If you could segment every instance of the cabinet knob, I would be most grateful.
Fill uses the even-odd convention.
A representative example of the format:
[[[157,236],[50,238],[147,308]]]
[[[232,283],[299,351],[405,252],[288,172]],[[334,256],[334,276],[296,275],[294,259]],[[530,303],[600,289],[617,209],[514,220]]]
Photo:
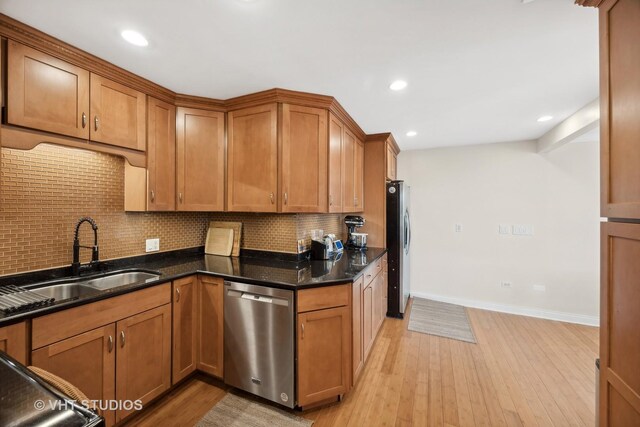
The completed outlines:
[[[111,353],[113,349],[113,338],[114,337],[110,336],[108,338],[108,352]]]
[[[99,125],[99,120],[97,114],[94,118],[94,123],[95,131],[98,131]]]
[[[82,116],[82,128],[85,128],[86,126],[86,115],[83,111]]]
[[[125,345],[125,332],[123,331],[121,331],[120,335],[121,343],[121,347],[124,347]]]
[[[270,194],[270,200],[271,204],[274,204],[274,194],[272,191]]]
[[[176,302],[179,302],[180,300],[180,290],[178,289],[176,289]]]

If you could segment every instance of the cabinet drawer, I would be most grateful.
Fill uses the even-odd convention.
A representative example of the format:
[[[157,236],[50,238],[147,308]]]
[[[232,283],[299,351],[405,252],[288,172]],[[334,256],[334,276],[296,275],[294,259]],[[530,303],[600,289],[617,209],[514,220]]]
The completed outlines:
[[[73,308],[36,318],[32,322],[32,350],[54,343],[142,312],[171,302],[171,282],[160,285]]]
[[[365,269],[363,277],[364,277],[364,286],[367,287],[382,270],[382,258],[378,258],[377,260],[373,262],[370,266]]]
[[[350,284],[346,284],[344,285],[332,286],[302,290],[298,292],[298,307],[297,312],[300,313],[335,307],[345,306],[349,304]]]

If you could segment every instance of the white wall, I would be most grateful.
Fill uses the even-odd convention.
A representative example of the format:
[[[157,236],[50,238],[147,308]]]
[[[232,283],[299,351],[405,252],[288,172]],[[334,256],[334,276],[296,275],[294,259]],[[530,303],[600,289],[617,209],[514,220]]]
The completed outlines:
[[[412,231],[411,294],[471,306],[597,325],[599,297],[599,150],[597,142],[572,143],[546,154],[538,154],[535,141],[528,141],[401,152],[397,174],[411,186]],[[499,235],[498,224],[529,224],[534,226],[534,236]],[[545,292],[533,290],[533,285],[546,285]],[[511,288],[500,287],[504,280],[513,283]],[[455,233],[455,223],[462,224],[462,232]]]

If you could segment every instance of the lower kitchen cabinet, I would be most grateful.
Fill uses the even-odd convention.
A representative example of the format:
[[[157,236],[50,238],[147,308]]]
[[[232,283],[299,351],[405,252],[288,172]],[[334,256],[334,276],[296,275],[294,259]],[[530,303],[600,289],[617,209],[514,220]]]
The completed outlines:
[[[363,330],[363,341],[364,359],[366,360],[373,342],[373,290],[371,284],[363,290],[362,302],[363,322],[362,320]]]
[[[302,407],[344,394],[349,390],[351,362],[350,354],[351,326],[351,315],[349,306],[345,306],[302,313],[298,315],[298,405]]]
[[[115,324],[110,324],[61,341],[33,351],[31,364],[61,377],[80,389],[89,399],[103,401],[115,399],[115,366],[116,360],[115,341]],[[108,426],[115,423],[115,414],[112,410],[102,412]]]
[[[171,370],[170,366],[171,354],[171,305],[167,304],[117,322],[116,326],[117,334],[116,369],[116,398],[121,401],[125,400],[134,401],[139,400],[144,405],[170,388]],[[116,413],[116,421],[118,422],[131,413],[133,409],[121,408]]]
[[[361,372],[364,365],[363,332],[363,308],[362,304],[363,298],[363,278],[361,277],[353,282],[352,289],[352,359],[353,361],[352,386],[354,385]]]
[[[172,344],[173,348],[172,369],[172,384],[175,384],[196,370],[197,340],[197,332],[198,320],[197,311],[198,281],[196,275],[173,281],[173,337]]]
[[[224,321],[223,314],[223,301],[224,283],[223,279],[207,276],[198,276],[197,303],[197,308],[196,312],[197,320],[197,369],[206,373],[222,378],[223,376],[223,357],[224,353],[223,340]]]
[[[0,328],[0,350],[6,353],[21,363],[26,364],[27,362],[27,346],[26,344],[27,340],[26,323],[22,322],[16,324]]]

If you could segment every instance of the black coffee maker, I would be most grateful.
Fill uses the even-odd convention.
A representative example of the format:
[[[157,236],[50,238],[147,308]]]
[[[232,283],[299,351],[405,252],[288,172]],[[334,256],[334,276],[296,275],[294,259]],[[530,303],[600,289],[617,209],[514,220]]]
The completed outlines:
[[[366,241],[367,233],[357,233],[355,229],[362,227],[365,223],[365,219],[361,216],[351,215],[347,215],[344,220],[346,227],[347,225],[348,235],[346,245],[347,248],[351,249],[362,250],[366,250]]]

